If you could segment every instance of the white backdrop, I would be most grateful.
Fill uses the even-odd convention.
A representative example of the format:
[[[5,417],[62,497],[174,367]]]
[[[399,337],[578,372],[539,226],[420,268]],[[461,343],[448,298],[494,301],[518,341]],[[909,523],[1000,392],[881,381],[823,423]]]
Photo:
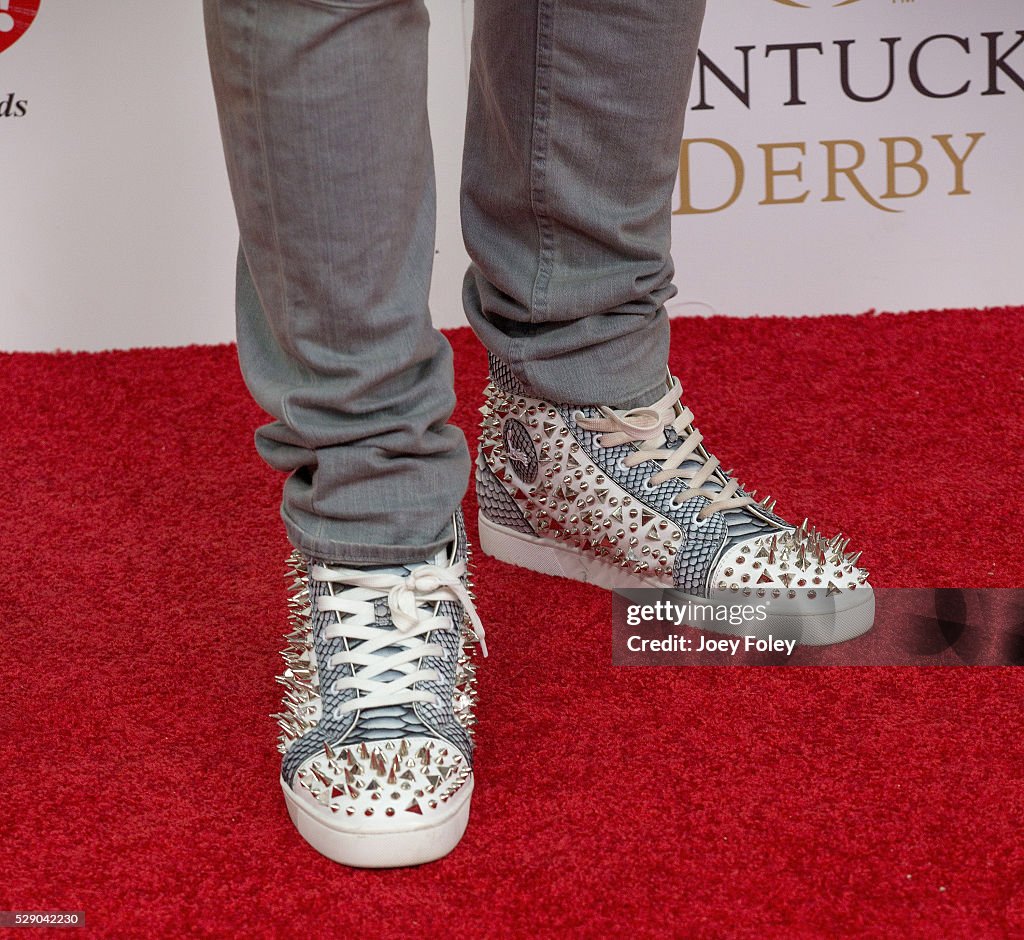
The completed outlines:
[[[1024,303],[1024,267],[1020,262],[1024,222],[1024,92],[1013,76],[1024,75],[1024,46],[1012,48],[1024,23],[1021,0],[857,0],[835,9],[830,0],[711,0],[701,50],[749,101],[749,108],[705,64],[704,103],[696,82],[687,127],[688,144],[689,163],[674,208],[717,209],[736,191],[736,201],[716,212],[677,212],[673,231],[681,295],[670,304],[673,312],[809,313]],[[199,3],[42,0],[37,20],[17,43],[0,53],[0,113],[6,97],[25,102],[25,115],[0,116],[2,292],[0,296],[0,349],[92,349],[227,341],[232,338],[234,226],[211,96]],[[458,169],[461,151],[469,9],[466,0],[427,0],[432,13],[430,105],[438,172],[438,251],[432,300],[435,321],[442,326],[462,324],[459,291],[466,260],[458,227]],[[887,199],[886,145],[879,138],[916,138],[929,185],[916,197]],[[849,86],[860,95],[877,95],[887,87],[887,49],[881,38],[894,39],[895,79],[892,93],[878,103],[851,102],[839,83],[839,40],[851,40]],[[916,46],[937,33],[962,37],[926,42],[917,56],[918,81],[940,94],[971,82],[965,94],[939,100],[914,89],[907,66]],[[821,50],[796,51],[801,104],[785,105],[792,96],[789,49],[765,53],[770,44],[821,43]],[[964,154],[970,134],[983,134],[963,164],[963,195],[955,195],[954,165],[935,137],[943,135],[955,154]],[[804,201],[766,205],[765,147],[772,144],[775,164],[774,198]],[[921,169],[894,169],[895,192],[911,192],[922,181]],[[897,162],[915,155],[912,140],[892,143]],[[852,175],[838,172],[861,147],[865,158]],[[837,167],[830,201],[827,159],[831,147]],[[748,88],[743,72],[743,46],[750,46]],[[988,94],[991,68],[1000,94]]]
[[[845,0],[764,0],[710,0],[700,49],[743,91],[743,54],[735,48],[749,45],[749,109],[708,71],[704,109],[700,109],[700,81],[695,81],[686,131],[687,138],[714,139],[729,145],[742,162],[745,186],[733,206],[716,213],[676,215],[673,233],[681,294],[670,305],[670,311],[695,312],[797,314],[1024,304],[1024,171],[1024,86],[997,67],[996,95],[981,94],[989,88],[989,41],[982,33],[1004,33],[993,38],[998,59],[1024,35],[1024,2],[1016,0]],[[720,144],[690,144],[691,205],[705,209],[723,205],[735,189],[734,157]],[[912,198],[879,198],[887,193],[886,147],[881,138],[912,138],[920,143],[927,188]],[[848,40],[849,90],[863,97],[881,96],[889,84],[888,49],[882,38],[892,40],[895,65],[892,93],[874,104],[849,99],[840,82],[840,42]],[[802,203],[766,204],[765,144],[798,144],[772,150],[776,171],[801,167],[802,180],[792,175],[776,175],[774,199],[806,197]],[[952,135],[947,142],[962,157],[970,143],[969,134],[983,134],[963,164],[965,195],[947,195],[955,188],[954,165],[934,136]],[[874,204],[861,197],[848,176],[836,174],[834,201],[829,201],[828,152],[833,150],[837,167],[854,165],[860,146],[864,163],[855,175]],[[895,169],[896,192],[912,193],[922,182],[917,169]],[[917,48],[915,77],[923,89],[944,95],[968,85],[963,95],[932,99],[914,88],[909,68]],[[1024,77],[1023,43],[1004,60],[1005,67]],[[912,139],[892,143],[896,162],[916,156]],[[799,104],[791,104],[790,54],[797,56]],[[818,49],[767,51],[768,46],[819,43]]]

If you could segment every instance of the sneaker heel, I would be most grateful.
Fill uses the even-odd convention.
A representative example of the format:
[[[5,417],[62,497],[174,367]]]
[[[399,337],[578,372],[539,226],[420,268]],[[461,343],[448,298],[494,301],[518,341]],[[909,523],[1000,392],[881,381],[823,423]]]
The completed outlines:
[[[480,548],[484,553],[501,561],[541,573],[592,584],[608,589],[619,587],[637,587],[636,577],[629,570],[605,563],[589,556],[573,546],[554,543],[549,539],[518,532],[494,522],[481,512],[478,516]]]
[[[495,523],[482,513],[478,515],[479,531],[479,546],[484,553],[499,560],[541,573],[565,577],[584,582],[589,580],[587,569],[581,556],[570,547],[553,544],[550,540],[518,532]]]

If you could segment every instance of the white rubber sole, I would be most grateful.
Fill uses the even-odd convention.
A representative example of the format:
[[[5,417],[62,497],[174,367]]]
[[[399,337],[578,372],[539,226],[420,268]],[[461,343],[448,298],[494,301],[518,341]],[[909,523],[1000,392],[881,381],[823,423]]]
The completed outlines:
[[[297,796],[282,778],[281,783],[289,816],[301,836],[317,851],[331,860],[347,866],[361,868],[387,868],[413,866],[437,860],[449,854],[462,838],[468,823],[474,781],[471,773],[466,782],[448,802],[445,809],[401,828],[362,824],[362,818],[353,817],[345,820],[327,819]]]
[[[678,604],[690,603],[698,607],[709,605],[709,600],[675,590],[654,579],[645,578],[570,545],[523,533],[499,525],[479,513],[479,545],[483,552],[502,561],[541,573],[563,577],[612,590],[655,589],[663,591]],[[713,632],[733,635],[794,640],[801,645],[828,645],[852,639],[870,630],[874,620],[874,594],[869,586],[828,599],[827,604],[801,597],[793,601],[774,602],[776,608],[765,620],[748,621],[735,625],[711,618],[702,621],[699,617],[687,621],[690,625]],[[728,598],[714,603],[749,604],[757,598]]]

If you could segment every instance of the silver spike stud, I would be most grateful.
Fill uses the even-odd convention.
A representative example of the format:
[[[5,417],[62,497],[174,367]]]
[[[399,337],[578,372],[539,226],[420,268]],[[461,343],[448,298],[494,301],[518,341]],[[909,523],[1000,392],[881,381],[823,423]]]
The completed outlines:
[[[333,778],[323,773],[315,762],[309,767],[312,773],[320,783],[327,787],[331,786],[333,782]]]

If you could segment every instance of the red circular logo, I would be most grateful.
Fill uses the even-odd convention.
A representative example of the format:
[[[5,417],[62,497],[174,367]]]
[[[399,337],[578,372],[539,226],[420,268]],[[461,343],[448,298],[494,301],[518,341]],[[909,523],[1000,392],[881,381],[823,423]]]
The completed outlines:
[[[36,17],[40,4],[40,0],[0,0],[0,52],[4,51],[16,42],[25,33]]]

